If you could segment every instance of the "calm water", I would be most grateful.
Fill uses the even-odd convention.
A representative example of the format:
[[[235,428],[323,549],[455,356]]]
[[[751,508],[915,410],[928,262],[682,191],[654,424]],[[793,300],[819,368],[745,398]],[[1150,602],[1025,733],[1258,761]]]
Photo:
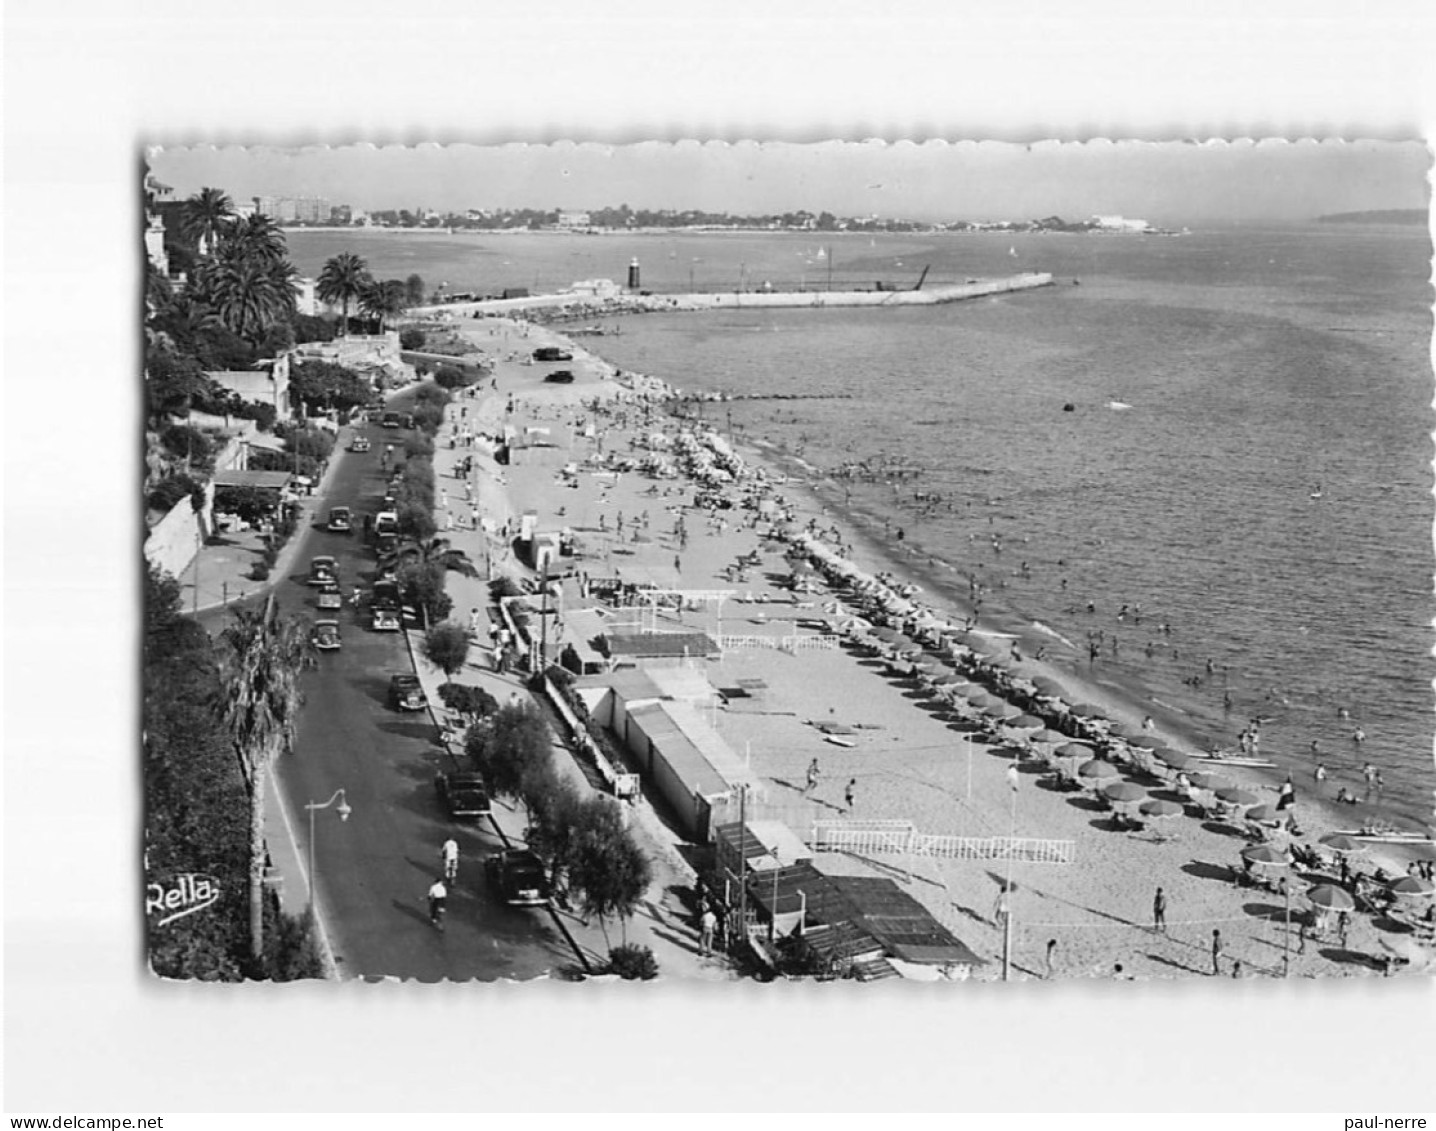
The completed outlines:
[[[800,236],[468,237],[320,234],[290,237],[297,267],[314,274],[328,255],[354,249],[382,276],[418,273],[456,289],[559,286],[594,275],[621,278],[631,255],[643,263],[644,284],[658,290],[774,284],[912,283],[925,266],[934,282],[1027,268],[1053,271],[1062,285],[1042,292],[929,308],[646,316],[622,320],[623,335],[588,341],[616,364],[661,376],[684,388],[738,392],[843,393],[848,399],[736,403],[732,423],[828,469],[852,459],[899,455],[922,474],[903,485],[853,484],[851,505],[904,527],[907,540],[958,569],[957,595],[971,573],[992,590],[986,601],[1048,624],[1081,649],[1097,628],[1120,642],[1093,670],[1187,712],[1200,732],[1229,746],[1247,717],[1264,716],[1262,751],[1310,776],[1309,742],[1320,741],[1332,784],[1359,785],[1362,760],[1382,767],[1390,812],[1429,813],[1432,787],[1430,294],[1428,237],[1421,229],[1321,227],[1200,232],[1183,238],[980,235],[812,238]],[[1142,607],[1142,623],[1115,619],[1121,604]],[[915,502],[914,489],[941,496],[936,505]],[[1358,723],[1368,736],[1361,752],[1350,739]]]

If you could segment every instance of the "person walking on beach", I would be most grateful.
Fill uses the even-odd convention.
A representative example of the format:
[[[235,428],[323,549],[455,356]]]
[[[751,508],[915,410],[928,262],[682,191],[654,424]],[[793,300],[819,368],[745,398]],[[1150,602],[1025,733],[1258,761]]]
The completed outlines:
[[[1323,764],[1318,763],[1314,769],[1313,776],[1316,783],[1316,787],[1318,792],[1322,791],[1322,786],[1327,777],[1327,773]]]
[[[1057,947],[1057,941],[1055,938],[1049,940],[1046,946],[1045,965],[1046,978],[1050,980],[1054,977],[1054,968],[1055,954]]]
[[[1212,971],[1213,976],[1218,976],[1221,972],[1222,939],[1219,929],[1214,929],[1212,933],[1211,951]]]
[[[1159,886],[1156,890],[1153,903],[1153,928],[1155,932],[1166,934],[1166,916],[1167,901],[1163,888]]]
[[[1280,788],[1276,807],[1276,811],[1282,811],[1291,807],[1295,801],[1294,785],[1289,774]]]
[[[717,919],[710,905],[705,907],[700,919],[700,954],[705,957],[711,956],[717,924]]]
[[[806,779],[805,794],[812,793],[815,789],[818,783],[820,774],[819,765],[817,758],[813,758],[810,763],[807,770]]]
[[[844,800],[845,805],[844,812],[851,812],[854,805],[854,801],[856,782],[856,778],[851,778],[845,787]]]

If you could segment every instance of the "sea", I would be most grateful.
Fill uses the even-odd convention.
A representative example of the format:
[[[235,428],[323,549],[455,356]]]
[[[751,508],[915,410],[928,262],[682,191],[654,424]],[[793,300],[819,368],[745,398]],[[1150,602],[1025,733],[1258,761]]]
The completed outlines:
[[[1316,224],[1209,228],[1173,236],[976,233],[646,233],[642,234],[290,232],[290,253],[301,274],[316,275],[330,255],[353,250],[382,279],[419,273],[430,288],[488,293],[515,286],[543,292],[589,278],[623,279],[636,260],[643,287],[654,291],[921,286],[1033,270],[1053,273],[1054,287],[940,306],[648,314],[597,319],[606,334],[580,340],[616,366],[662,377],[682,390],[743,395],[709,411],[714,424],[799,461],[826,499],[878,539],[901,543],[928,567],[934,605],[982,596],[983,610],[1032,627],[1053,660],[1128,693],[1211,745],[1233,750],[1248,721],[1261,719],[1261,754],[1309,785],[1317,761],[1327,768],[1327,795],[1343,785],[1364,796],[1364,764],[1379,768],[1385,787],[1360,814],[1429,824],[1433,814],[1432,322],[1431,239],[1421,227]]]

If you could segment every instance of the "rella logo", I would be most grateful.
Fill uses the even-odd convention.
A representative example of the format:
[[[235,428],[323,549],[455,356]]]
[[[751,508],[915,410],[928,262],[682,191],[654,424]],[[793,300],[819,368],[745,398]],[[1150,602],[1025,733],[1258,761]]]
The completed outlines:
[[[175,877],[167,884],[156,882],[147,883],[145,913],[152,918],[154,927],[163,926],[209,907],[219,899],[220,887],[213,877],[198,873],[186,873]]]

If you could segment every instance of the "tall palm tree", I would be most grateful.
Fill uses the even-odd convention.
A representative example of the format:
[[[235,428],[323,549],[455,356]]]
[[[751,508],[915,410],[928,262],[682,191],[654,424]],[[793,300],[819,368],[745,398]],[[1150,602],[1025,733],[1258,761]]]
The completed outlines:
[[[202,290],[223,324],[247,342],[256,343],[263,338],[270,325],[284,317],[294,305],[293,287],[275,277],[273,265],[232,254],[210,261],[203,272]]]
[[[283,231],[272,218],[258,213],[254,213],[238,221],[229,229],[225,240],[226,250],[247,259],[254,259],[267,264],[283,261],[287,254],[287,245]]]
[[[361,295],[370,278],[365,260],[354,254],[345,252],[327,260],[318,279],[317,296],[326,302],[338,302],[342,306],[344,331],[349,332],[349,303]]]
[[[403,312],[407,306],[406,287],[400,280],[387,280],[382,282],[372,281],[365,286],[359,296],[360,309],[369,317],[377,319],[380,333],[384,333],[386,317],[395,317]]]
[[[227,680],[232,692],[225,711],[225,723],[243,770],[249,793],[250,827],[249,895],[251,956],[257,966],[263,955],[264,804],[267,776],[278,753],[292,750],[302,699],[299,673],[315,664],[315,654],[303,622],[294,617],[278,618],[272,596],[262,611],[235,609],[235,621],[221,633],[229,648]]]
[[[201,257],[208,257],[216,251],[221,237],[235,222],[236,214],[232,199],[220,189],[206,187],[186,201],[182,213],[181,228],[186,236],[195,240]]]

